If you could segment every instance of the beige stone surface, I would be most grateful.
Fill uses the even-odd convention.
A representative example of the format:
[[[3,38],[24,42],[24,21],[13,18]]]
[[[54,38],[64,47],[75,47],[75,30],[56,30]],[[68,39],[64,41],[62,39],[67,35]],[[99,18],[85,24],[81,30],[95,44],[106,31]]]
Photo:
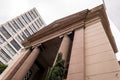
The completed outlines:
[[[120,71],[115,71],[117,72],[113,72],[101,74],[97,75],[89,76],[86,77],[86,80],[120,80]]]
[[[94,75],[98,74],[111,72],[120,70],[120,66],[119,66],[117,61],[115,60],[110,61],[112,60],[104,62],[103,62],[90,65],[87,65],[86,68],[86,73],[87,77],[89,75]]]
[[[30,69],[37,57],[40,52],[40,49],[39,48],[35,48],[28,57],[22,65],[18,70],[14,76],[13,76],[12,80],[23,80],[23,79],[28,71]]]
[[[68,75],[68,76],[67,80],[84,80],[84,78],[82,77],[84,77],[83,73],[73,73],[75,74]]]
[[[84,51],[84,28],[79,28],[81,29],[78,29],[75,31],[73,43],[72,48],[71,54],[70,63],[69,67],[68,72],[67,80],[84,80],[85,78],[85,66],[84,62],[85,64],[84,58],[84,54],[85,56]]]
[[[106,35],[106,34],[103,27],[102,26],[101,22],[96,22],[98,23],[95,23],[86,27],[85,30],[85,59],[86,69],[85,67],[86,73],[86,80],[119,80],[120,78],[120,67],[117,61],[113,50],[107,36]]]
[[[86,65],[90,65],[91,63],[91,65],[97,63],[99,63],[111,60],[116,60],[116,58],[114,54],[110,54],[114,52],[112,51],[107,51],[105,52],[93,55],[87,56],[86,57]]]

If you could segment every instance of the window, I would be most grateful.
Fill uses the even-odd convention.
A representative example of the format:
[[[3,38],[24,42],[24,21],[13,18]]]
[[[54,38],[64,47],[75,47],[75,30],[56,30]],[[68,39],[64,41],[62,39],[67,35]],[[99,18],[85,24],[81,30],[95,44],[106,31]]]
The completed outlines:
[[[5,40],[0,34],[0,44],[4,43],[5,41]]]
[[[9,43],[11,43],[17,51],[20,50],[21,47],[19,45],[15,40],[13,40]]]
[[[29,23],[29,21],[25,15],[23,15],[23,17],[27,24]]]
[[[11,59],[9,55],[7,55],[7,53],[3,50],[1,48],[0,53],[0,57],[6,62],[7,62]]]
[[[24,17],[23,15],[22,18],[26,24],[28,24],[25,18]]]
[[[25,14],[25,17],[28,23],[30,22],[30,21],[29,17]]]
[[[32,11],[35,17],[37,17],[37,15],[33,9]]]
[[[34,34],[34,32],[31,27],[30,25],[29,28]]]
[[[24,40],[28,38],[26,36],[23,32],[21,33],[20,33],[22,37]]]
[[[24,25],[18,17],[16,20],[22,29],[24,26]]]
[[[31,16],[32,20],[34,20],[34,18],[30,13],[30,12],[27,13]]]
[[[16,37],[17,41],[21,43],[22,41],[21,37],[19,35]]]
[[[38,18],[37,23],[40,25],[38,26],[42,26],[41,22],[40,22]]]
[[[29,37],[30,35],[30,34],[26,28],[24,31]]]
[[[33,33],[29,27],[27,29],[32,36]]]
[[[35,26],[36,31],[38,31],[38,29],[39,29],[35,23],[33,23],[34,28]]]
[[[14,49],[8,44],[5,46],[4,46],[6,50],[10,53],[10,55],[14,56],[16,53]]]
[[[8,40],[11,36],[10,35],[4,27],[2,27],[4,26],[0,27],[0,31]]]
[[[34,32],[38,31],[37,30],[33,24],[32,23],[31,27]]]
[[[20,29],[16,22],[15,21],[11,21],[11,23],[14,27],[16,30],[20,30]]]
[[[44,23],[39,17],[39,21],[41,22],[41,25],[44,25]]]
[[[36,24],[38,29],[40,29],[38,28],[42,26],[39,26],[37,22],[35,20],[35,24]]]
[[[38,15],[35,9],[33,9],[34,12],[37,17]]]
[[[5,27],[9,32],[11,35],[14,35],[16,32],[8,22],[5,26]]]
[[[35,19],[36,17],[32,11],[30,11],[31,16]]]
[[[26,14],[30,21],[32,21],[33,20],[31,16],[30,16],[28,12]]]
[[[38,30],[34,22],[32,25],[35,29],[37,31]]]

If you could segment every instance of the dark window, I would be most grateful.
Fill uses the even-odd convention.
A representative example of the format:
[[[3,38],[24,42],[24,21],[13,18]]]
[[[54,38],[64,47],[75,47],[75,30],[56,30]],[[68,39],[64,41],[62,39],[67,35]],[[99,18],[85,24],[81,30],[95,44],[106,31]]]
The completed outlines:
[[[33,9],[33,11],[37,18],[38,15],[35,9]]]
[[[5,27],[9,32],[11,35],[14,35],[16,32],[13,28],[8,22],[5,26]]]
[[[30,13],[29,11],[28,13],[33,20],[34,20],[34,18]]]
[[[0,57],[6,62],[7,62],[11,59],[9,55],[7,55],[7,53],[1,49],[0,52]]]
[[[9,43],[11,43],[17,51],[20,50],[21,47],[19,45],[15,40],[13,40]]]
[[[14,27],[16,30],[20,30],[20,29],[16,22],[15,21],[11,21],[11,23]]]
[[[5,41],[5,40],[0,34],[0,44],[4,43]]]
[[[22,31],[21,36],[22,36],[24,40],[28,38],[26,36]]]
[[[24,17],[23,15],[22,18],[26,24],[28,24],[25,18]]]
[[[18,17],[16,20],[22,29],[24,26],[24,25]]]
[[[39,26],[40,28],[41,26],[40,27],[36,21],[35,22],[35,23],[37,26],[39,30]]]
[[[24,31],[29,37],[30,35],[30,34],[26,28]]]
[[[7,51],[13,56],[17,53],[16,52],[8,43],[6,46],[4,46]]]
[[[41,21],[40,23],[39,18],[37,21],[40,27],[41,25],[42,27]]]
[[[0,31],[8,40],[11,36],[10,35],[4,27],[0,27]]]
[[[30,21],[29,17],[25,14],[25,18],[26,18],[29,24]]]

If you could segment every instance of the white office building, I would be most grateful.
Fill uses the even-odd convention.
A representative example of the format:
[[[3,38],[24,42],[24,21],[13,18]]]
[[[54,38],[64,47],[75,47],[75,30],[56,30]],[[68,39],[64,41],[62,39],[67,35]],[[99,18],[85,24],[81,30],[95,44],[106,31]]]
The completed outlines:
[[[14,60],[15,59],[20,55],[23,48],[23,45],[22,47],[21,42],[31,35],[38,31],[43,27],[45,26],[45,23],[41,17],[36,9],[37,8],[34,8],[32,9],[27,12],[26,12],[23,14],[1,25],[0,26],[0,64],[7,64],[7,65],[11,64],[12,60],[13,62]]]

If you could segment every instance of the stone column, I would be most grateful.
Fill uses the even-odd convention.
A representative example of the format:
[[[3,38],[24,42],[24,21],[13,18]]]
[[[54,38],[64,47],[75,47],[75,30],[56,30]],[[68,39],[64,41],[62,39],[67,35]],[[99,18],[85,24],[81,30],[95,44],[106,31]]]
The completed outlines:
[[[84,28],[80,28],[76,30],[75,29],[73,44],[71,54],[69,67],[68,71],[67,80],[85,80],[85,68],[84,53]]]
[[[11,80],[11,79],[15,74],[20,67],[23,63],[27,57],[28,57],[31,52],[31,50],[26,50],[28,51],[24,51],[26,52],[22,54],[24,55],[21,55],[19,59],[13,64],[11,68],[10,68],[2,79],[3,80]]]
[[[68,54],[70,46],[71,42],[71,41],[68,35],[64,35],[64,36],[59,49],[58,52],[59,54],[61,51],[63,60],[65,60],[65,66],[64,64],[65,68],[67,65],[67,57],[69,53]]]
[[[37,57],[40,52],[40,49],[39,48],[35,48],[28,57],[22,65],[18,70],[12,79],[13,80],[23,80],[23,79],[28,71],[30,69]]]

